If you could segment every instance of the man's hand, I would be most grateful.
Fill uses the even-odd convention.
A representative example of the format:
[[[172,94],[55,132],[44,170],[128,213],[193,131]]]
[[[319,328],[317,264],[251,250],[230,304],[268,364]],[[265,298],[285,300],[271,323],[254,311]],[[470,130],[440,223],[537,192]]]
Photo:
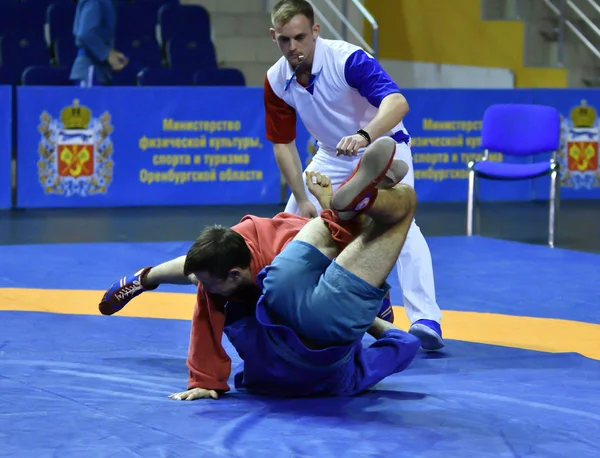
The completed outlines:
[[[316,197],[319,203],[323,209],[327,209],[330,207],[330,203],[333,193],[330,178],[326,175],[316,172],[306,172],[306,176],[305,180],[309,191],[312,195]]]
[[[337,146],[337,156],[344,155],[351,156],[355,156],[358,154],[358,150],[366,147],[368,142],[362,135],[358,134],[353,134],[355,135],[345,137],[341,139]]]
[[[188,390],[184,392],[175,393],[169,396],[170,399],[182,401],[190,401],[198,399],[207,398],[218,399],[218,393],[214,390],[208,390],[200,388],[193,388],[195,389]]]
[[[127,57],[122,53],[118,51],[114,50],[110,50],[108,58],[108,62],[111,67],[113,71],[120,71],[127,65],[128,61]]]
[[[301,216],[306,218],[310,218],[317,217],[318,213],[316,208],[309,200],[306,201],[298,204],[300,215]]]

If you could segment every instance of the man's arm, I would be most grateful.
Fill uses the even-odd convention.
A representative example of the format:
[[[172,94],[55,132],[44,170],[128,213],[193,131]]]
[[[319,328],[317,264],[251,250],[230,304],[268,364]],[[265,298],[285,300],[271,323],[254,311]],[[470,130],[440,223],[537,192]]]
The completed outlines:
[[[189,371],[188,384],[188,389],[200,388],[225,392],[230,390],[227,382],[231,369],[231,360],[222,345],[222,340],[225,321],[225,299],[208,294],[199,286],[198,298],[193,317],[187,363]]]
[[[266,138],[273,143],[275,157],[279,168],[285,180],[292,192],[303,216],[309,217],[318,215],[316,209],[310,202],[304,186],[302,174],[303,168],[295,142],[296,134],[296,111],[275,94],[267,77],[265,77],[264,86],[264,101],[266,117],[265,121],[266,127]]]
[[[89,1],[82,4],[81,7],[78,25],[76,33],[78,38],[87,52],[98,62],[107,62],[111,48],[102,39],[96,29],[100,26],[100,22],[102,15],[101,8],[98,1]]]
[[[185,255],[163,263],[151,268],[143,278],[142,283],[145,288],[155,288],[162,284],[183,285],[198,284],[197,278],[192,274],[187,277],[184,273],[184,265],[186,257]]]
[[[371,142],[388,132],[403,120],[409,110],[409,106],[405,97],[401,94],[398,86],[376,60],[363,51],[358,49],[346,61],[344,73],[347,83],[351,88],[355,89],[374,106],[378,109],[376,115],[367,125],[361,127],[370,137]],[[367,139],[360,134],[350,133],[338,143],[338,154],[355,155],[359,149],[368,145]]]
[[[82,3],[76,28],[76,35],[88,55],[98,62],[107,62],[113,70],[118,71],[122,69],[127,63],[127,58],[120,52],[113,49],[103,40],[98,31],[102,15],[101,7],[97,1],[89,1]]]
[[[298,151],[294,140],[287,144],[274,144],[274,152],[277,163],[299,206],[304,203],[308,202],[308,197],[304,186],[303,175],[303,170]]]
[[[217,399],[219,393],[225,393],[230,389],[227,383],[231,370],[231,360],[222,345],[222,339],[225,321],[225,299],[207,294],[200,285],[198,288],[197,301],[193,316],[187,362],[187,366],[189,370],[187,391],[176,393],[169,396],[171,399],[189,401],[202,398],[209,398]]]
[[[376,114],[372,121],[362,128],[370,135],[372,141],[388,132],[399,123],[400,123],[409,111],[409,106],[407,101],[403,95],[399,93],[391,93],[383,98]]]

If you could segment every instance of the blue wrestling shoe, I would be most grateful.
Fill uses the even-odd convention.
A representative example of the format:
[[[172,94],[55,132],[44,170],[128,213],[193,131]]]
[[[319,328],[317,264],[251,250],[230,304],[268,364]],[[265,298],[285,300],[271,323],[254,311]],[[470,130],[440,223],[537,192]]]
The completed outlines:
[[[156,287],[148,288],[144,287],[142,283],[143,277],[150,271],[151,267],[146,267],[131,275],[122,278],[117,282],[113,283],[109,289],[105,293],[99,305],[99,311],[104,315],[111,315],[119,311],[129,303],[133,299],[145,291],[156,289]]]
[[[409,333],[420,339],[422,348],[427,351],[437,351],[445,346],[442,335],[440,324],[431,320],[421,319],[412,324],[409,330]]]
[[[391,301],[390,293],[388,292],[382,302],[382,305],[379,314],[377,315],[379,318],[392,323],[394,322],[394,314],[392,306]]]

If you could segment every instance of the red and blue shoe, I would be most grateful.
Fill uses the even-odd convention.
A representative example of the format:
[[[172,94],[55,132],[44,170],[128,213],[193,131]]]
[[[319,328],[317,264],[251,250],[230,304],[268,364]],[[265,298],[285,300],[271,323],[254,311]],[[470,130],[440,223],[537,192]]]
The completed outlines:
[[[389,322],[394,324],[394,313],[391,301],[390,293],[388,292],[382,302],[382,305],[379,313],[377,316],[381,319]]]
[[[143,292],[152,290],[157,288],[157,286],[149,288],[143,285],[143,279],[152,267],[146,267],[133,274],[122,278],[117,282],[113,283],[109,289],[105,293],[99,305],[99,310],[102,315],[112,315],[122,309],[133,299],[138,296]]]
[[[421,347],[427,351],[435,351],[439,350],[445,346],[443,338],[440,324],[433,320],[421,319],[412,324],[408,332],[421,340]]]
[[[333,195],[331,201],[331,208],[341,216],[345,213],[352,218],[354,213],[364,211],[371,207],[378,193],[378,185],[385,179],[394,159],[396,144],[392,137],[380,137],[367,147],[353,173],[344,181]]]

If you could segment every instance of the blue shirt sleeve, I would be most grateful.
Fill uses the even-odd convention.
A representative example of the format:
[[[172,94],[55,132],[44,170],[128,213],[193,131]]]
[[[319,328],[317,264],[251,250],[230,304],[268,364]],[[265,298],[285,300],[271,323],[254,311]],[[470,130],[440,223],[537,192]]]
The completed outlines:
[[[356,367],[356,379],[355,392],[358,393],[368,390],[388,376],[405,370],[414,359],[420,347],[420,342],[418,338],[404,331],[397,329],[392,329],[384,332],[380,338],[362,352],[361,358]]]
[[[366,52],[362,50],[358,50],[349,56],[345,64],[345,77],[349,86],[355,89],[373,105],[377,108],[380,106],[382,100],[388,95],[394,93],[399,93],[400,89],[387,73],[374,58],[368,56]]]
[[[77,23],[75,29],[75,34],[78,40],[88,54],[95,60],[99,62],[106,62],[111,48],[104,39],[100,30],[102,13],[101,9],[100,2],[96,1],[88,1],[78,5],[80,9],[77,16]]]

